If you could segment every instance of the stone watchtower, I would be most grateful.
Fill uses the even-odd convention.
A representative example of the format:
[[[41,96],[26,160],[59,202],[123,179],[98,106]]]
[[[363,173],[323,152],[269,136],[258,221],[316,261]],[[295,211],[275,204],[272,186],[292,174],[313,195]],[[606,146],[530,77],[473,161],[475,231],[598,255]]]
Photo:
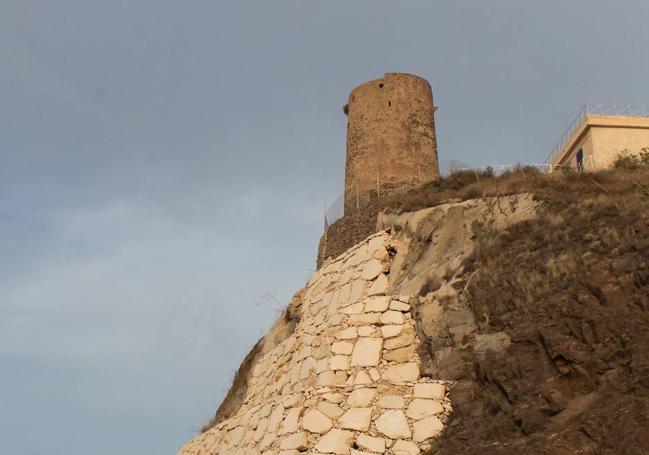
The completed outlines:
[[[434,121],[434,108],[431,87],[427,81],[414,75],[399,73],[387,73],[383,78],[364,83],[352,90],[344,110],[348,117],[344,204],[344,216],[326,228],[319,245],[317,263],[319,268],[327,258],[337,256],[376,231],[378,213],[384,208],[384,197],[390,193],[411,189],[439,178],[439,172]]]
[[[434,121],[434,108],[431,87],[427,81],[417,76],[401,73],[387,73],[383,78],[364,83],[351,92],[345,110],[348,116],[344,208],[344,215],[348,216],[362,209],[375,196],[380,197],[392,191],[408,189],[439,178],[439,172]]]

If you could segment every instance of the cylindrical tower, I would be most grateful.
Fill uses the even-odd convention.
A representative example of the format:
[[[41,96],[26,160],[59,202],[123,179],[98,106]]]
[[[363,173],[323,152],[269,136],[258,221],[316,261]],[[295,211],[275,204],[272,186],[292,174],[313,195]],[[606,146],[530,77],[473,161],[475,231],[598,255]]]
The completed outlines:
[[[434,108],[431,88],[427,81],[414,75],[399,73],[387,73],[383,78],[367,82],[357,87],[350,93],[346,112],[348,117],[344,212],[347,217],[363,207],[373,196],[382,196],[394,190],[411,188],[439,178],[439,173],[434,122]]]

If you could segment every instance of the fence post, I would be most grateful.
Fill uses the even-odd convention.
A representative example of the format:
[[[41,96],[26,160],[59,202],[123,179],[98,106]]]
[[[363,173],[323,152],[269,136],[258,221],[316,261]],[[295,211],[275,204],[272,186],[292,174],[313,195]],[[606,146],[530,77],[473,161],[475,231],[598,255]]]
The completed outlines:
[[[376,174],[377,194],[377,198],[380,198],[380,184],[379,171],[377,167]]]
[[[356,182],[356,199],[357,211],[359,208],[359,195],[358,186],[358,182]]]
[[[327,213],[327,204],[325,199],[324,201],[324,205],[323,209],[324,217],[324,236],[326,242],[328,228]]]

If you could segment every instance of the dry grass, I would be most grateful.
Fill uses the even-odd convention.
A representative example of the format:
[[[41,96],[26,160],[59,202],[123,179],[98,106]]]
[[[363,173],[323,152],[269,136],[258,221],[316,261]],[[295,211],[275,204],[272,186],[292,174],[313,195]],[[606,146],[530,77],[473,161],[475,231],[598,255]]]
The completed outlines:
[[[232,383],[226,396],[214,415],[206,425],[201,429],[201,433],[205,432],[236,414],[240,408],[245,397],[250,376],[260,354],[263,342],[263,338],[257,342],[246,356],[233,378]]]
[[[632,168],[620,168],[597,172],[559,172],[545,174],[532,167],[518,167],[496,177],[489,172],[462,171],[406,192],[393,194],[384,202],[387,208],[397,212],[413,211],[446,203],[455,202],[482,197],[510,195],[525,192],[532,192],[539,200],[554,201],[575,198],[585,199],[603,194],[639,193],[649,197],[649,166],[640,166]]]
[[[649,238],[639,232],[649,227],[649,195],[643,190],[649,188],[649,167],[632,169],[618,169],[592,174],[580,174],[533,177],[532,186],[525,189],[533,192],[537,198],[546,202],[537,219],[515,225],[501,233],[477,231],[476,265],[481,269],[479,275],[483,286],[501,291],[503,286],[521,291],[520,296],[529,304],[555,292],[557,283],[566,282],[580,283],[587,276],[589,258],[593,255],[619,255],[626,251],[649,251]],[[520,183],[509,180],[504,188],[518,188]],[[516,305],[516,298],[510,298],[509,303]],[[489,189],[498,188],[497,184]],[[511,254],[515,248],[516,255]]]
[[[471,278],[466,287],[468,299],[481,333],[507,332],[512,341],[505,354],[482,363],[475,361],[476,379],[463,389],[450,423],[432,455],[546,453],[549,447],[564,447],[564,453],[592,453],[592,440],[605,441],[610,453],[646,453],[649,393],[649,196],[649,167],[639,167],[634,169],[622,168],[594,174],[533,176],[525,186],[524,179],[488,182],[486,191],[520,189],[533,192],[542,201],[537,218],[512,225],[504,231],[493,231],[479,225],[476,231],[476,253],[465,265]],[[563,419],[560,412],[584,397],[596,397],[597,401],[582,407],[578,419]],[[589,438],[581,439],[585,422],[589,422]],[[625,409],[625,421],[620,423],[620,409]],[[491,449],[474,450],[478,444]]]

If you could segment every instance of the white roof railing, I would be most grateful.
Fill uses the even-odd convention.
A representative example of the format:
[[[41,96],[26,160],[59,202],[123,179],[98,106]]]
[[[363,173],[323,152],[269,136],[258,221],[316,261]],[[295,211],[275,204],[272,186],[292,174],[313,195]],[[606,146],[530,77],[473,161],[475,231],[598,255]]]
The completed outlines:
[[[562,135],[555,145],[552,151],[546,158],[546,164],[549,164],[563,148],[566,144],[568,140],[582,123],[587,115],[618,116],[641,117],[649,117],[649,108],[643,105],[602,104],[585,104]]]

